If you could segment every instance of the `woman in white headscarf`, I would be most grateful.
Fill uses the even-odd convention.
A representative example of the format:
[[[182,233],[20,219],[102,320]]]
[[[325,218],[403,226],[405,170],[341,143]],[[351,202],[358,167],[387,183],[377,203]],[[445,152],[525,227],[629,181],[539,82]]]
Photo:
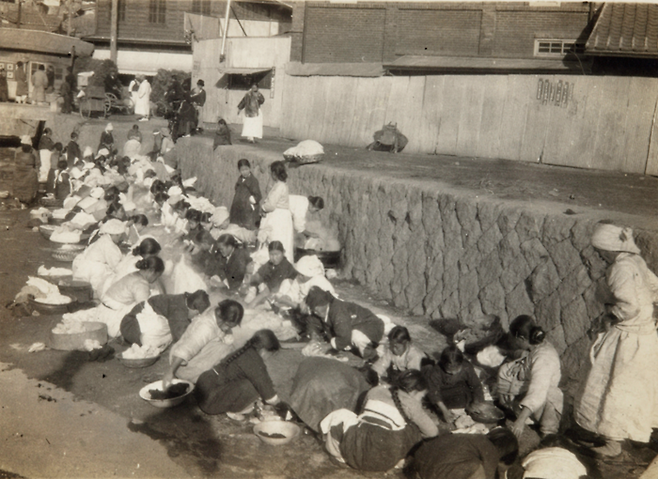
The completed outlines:
[[[593,449],[601,455],[615,456],[621,453],[621,442],[626,439],[648,443],[653,428],[658,426],[658,342],[653,302],[658,301],[658,278],[647,266],[634,242],[632,229],[608,224],[597,224],[590,243],[604,259],[611,264],[607,272],[607,283],[614,298],[614,304],[605,306],[611,324],[605,332],[600,333],[591,349],[590,356],[592,364],[582,395],[576,403],[575,418],[580,426],[605,438],[606,445]]]
[[[274,302],[279,306],[285,308],[305,307],[304,301],[310,290],[314,285],[336,296],[335,290],[332,285],[325,276],[325,269],[320,259],[315,255],[302,256],[295,265],[295,269],[298,274],[294,280],[284,280],[281,284],[278,292],[274,297]]]
[[[102,285],[106,279],[115,273],[115,269],[120,262],[123,256],[121,251],[117,245],[124,236],[126,229],[124,223],[117,219],[112,219],[101,225],[99,233],[100,237],[74,259],[72,265],[73,279],[83,281],[89,282],[97,296],[100,294]]]

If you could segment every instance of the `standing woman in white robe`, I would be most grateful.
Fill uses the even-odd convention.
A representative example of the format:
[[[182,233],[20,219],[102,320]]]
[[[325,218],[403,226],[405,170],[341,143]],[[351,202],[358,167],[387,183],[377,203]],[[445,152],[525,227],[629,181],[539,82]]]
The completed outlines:
[[[138,100],[138,92],[140,84],[141,78],[140,76],[136,76],[130,83],[128,89],[130,93],[133,110],[133,112],[136,112],[136,107]]]
[[[275,161],[270,165],[271,175],[274,183],[267,196],[261,203],[261,212],[264,216],[261,223],[258,235],[258,239],[261,247],[268,244],[272,241],[280,241],[284,248],[286,258],[293,264],[294,240],[292,215],[289,206],[289,193],[288,186],[286,182],[288,175],[284,164],[280,161]]]
[[[137,102],[135,106],[135,115],[141,116],[140,121],[147,121],[150,116],[150,102],[151,86],[147,79],[143,78],[140,84],[137,94]]]
[[[255,83],[245,95],[238,105],[238,116],[244,108],[245,114],[241,136],[246,137],[249,142],[255,143],[255,138],[262,138],[263,134],[263,120],[260,106],[265,102],[263,95],[258,91],[258,87]]]
[[[626,439],[645,443],[649,442],[652,428],[658,427],[658,342],[653,302],[658,301],[658,278],[647,266],[634,242],[632,229],[608,224],[597,224],[590,243],[606,261],[611,264],[607,272],[607,282],[615,301],[614,305],[606,305],[607,312],[613,319],[613,324],[604,332],[600,334],[591,349],[590,356],[592,364],[582,395],[576,403],[575,412],[576,422],[585,429],[603,436],[607,440],[605,445],[594,449],[597,453],[608,456],[615,456],[621,453],[621,442]]]

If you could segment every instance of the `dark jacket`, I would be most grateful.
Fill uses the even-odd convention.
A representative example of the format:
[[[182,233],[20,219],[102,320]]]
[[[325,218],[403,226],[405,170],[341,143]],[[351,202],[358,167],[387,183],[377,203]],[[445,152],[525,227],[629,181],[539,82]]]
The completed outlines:
[[[251,261],[248,251],[242,248],[236,248],[228,259],[223,257],[218,251],[215,251],[206,265],[205,272],[208,276],[212,276],[216,275],[222,280],[226,280],[231,291],[235,291],[241,286],[246,274],[247,266]]]
[[[190,323],[189,312],[184,294],[172,295],[163,294],[152,297],[147,300],[154,312],[166,318],[173,338],[173,342],[178,341],[185,331]],[[123,318],[121,326],[121,331],[125,339],[130,342],[140,344],[140,337],[139,324],[136,318],[137,315],[142,312],[145,306],[145,301],[137,305]]]
[[[334,299],[330,304],[327,320],[322,322],[328,337],[335,337],[336,349],[347,349],[352,343],[351,338],[352,330],[358,330],[365,334],[372,342],[376,344],[380,342],[384,334],[384,322],[371,311],[356,304]]]

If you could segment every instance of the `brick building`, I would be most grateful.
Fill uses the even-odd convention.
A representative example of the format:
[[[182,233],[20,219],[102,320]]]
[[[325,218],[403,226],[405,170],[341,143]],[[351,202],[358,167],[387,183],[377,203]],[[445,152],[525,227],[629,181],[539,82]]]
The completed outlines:
[[[208,0],[118,0],[117,44],[119,72],[123,74],[139,74],[154,75],[159,68],[192,71],[192,41],[201,39],[199,33],[201,26],[193,21],[202,18],[207,19],[204,38],[216,38],[221,36],[226,5],[226,1]],[[281,33],[288,30],[291,23],[290,8],[276,1],[252,1],[240,2],[232,1],[229,36],[264,36]],[[96,45],[95,58],[104,59],[109,57],[111,26],[111,0],[97,0],[96,23],[96,32],[84,39]]]
[[[294,7],[291,60],[307,64],[348,63],[378,63],[394,73],[463,72],[511,71],[572,70],[581,72],[586,66],[580,57],[592,27],[595,10],[591,3],[531,2],[493,2],[471,3],[433,2],[368,2],[342,3],[309,1],[296,3]]]

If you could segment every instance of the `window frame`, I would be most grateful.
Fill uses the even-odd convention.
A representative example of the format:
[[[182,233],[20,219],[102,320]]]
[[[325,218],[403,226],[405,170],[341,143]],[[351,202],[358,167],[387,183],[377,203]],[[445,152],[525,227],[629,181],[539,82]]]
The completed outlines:
[[[211,0],[192,0],[192,13],[209,16],[211,13]]]
[[[580,55],[584,54],[585,46],[585,42],[580,42],[576,39],[539,38],[534,41],[534,57],[557,58],[563,58],[568,55]],[[542,51],[540,50],[548,48],[548,51]]]
[[[148,20],[150,24],[166,24],[166,0],[149,0],[149,15]]]

